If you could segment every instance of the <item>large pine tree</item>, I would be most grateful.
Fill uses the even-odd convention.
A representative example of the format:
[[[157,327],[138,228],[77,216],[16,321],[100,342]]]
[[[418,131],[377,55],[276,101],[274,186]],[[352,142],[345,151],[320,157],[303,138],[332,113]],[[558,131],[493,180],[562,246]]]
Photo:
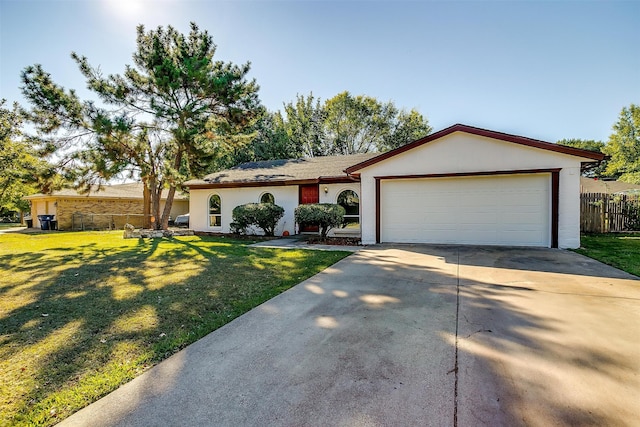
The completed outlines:
[[[28,66],[22,73],[23,93],[31,105],[29,116],[39,132],[41,143],[57,153],[66,171],[82,186],[103,182],[125,173],[141,179],[145,187],[145,212],[149,218],[158,218],[152,226],[166,229],[175,192],[186,179],[203,174],[216,157],[233,145],[247,143],[256,120],[263,110],[258,99],[258,86],[254,80],[247,80],[250,63],[239,66],[213,59],[217,47],[208,33],[192,23],[189,35],[181,34],[171,26],[146,32],[143,26],[137,27],[137,50],[133,55],[133,66],[127,65],[123,74],[103,76],[98,68],[91,66],[87,58],[73,52],[72,56],[86,80],[88,87],[98,99],[81,101],[75,92],[58,86],[40,65]],[[169,190],[164,210],[160,212],[161,193],[165,187]]]

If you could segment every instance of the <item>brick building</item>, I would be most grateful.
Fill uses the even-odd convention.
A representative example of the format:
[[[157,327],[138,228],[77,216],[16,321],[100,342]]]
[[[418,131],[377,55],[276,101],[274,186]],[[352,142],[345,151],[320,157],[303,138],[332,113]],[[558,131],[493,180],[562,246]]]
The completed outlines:
[[[59,230],[121,229],[127,223],[140,227],[143,221],[143,183],[127,183],[129,184],[106,185],[99,189],[97,187],[87,194],[81,194],[73,189],[64,189],[48,194],[37,194],[25,197],[31,204],[31,213],[33,220],[33,227],[40,227],[37,215],[54,215]],[[188,195],[178,192],[175,196],[171,211],[172,218],[189,212]],[[167,195],[163,194],[161,205],[162,212]]]

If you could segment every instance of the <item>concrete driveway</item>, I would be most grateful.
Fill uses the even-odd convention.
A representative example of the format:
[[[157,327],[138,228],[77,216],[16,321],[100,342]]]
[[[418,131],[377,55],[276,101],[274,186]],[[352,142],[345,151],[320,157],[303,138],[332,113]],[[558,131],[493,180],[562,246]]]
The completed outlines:
[[[576,254],[560,250],[406,245],[373,247],[357,253],[226,325],[94,404],[67,419],[62,425],[113,426],[201,426],[466,426],[637,425],[640,415],[640,281],[635,277]]]

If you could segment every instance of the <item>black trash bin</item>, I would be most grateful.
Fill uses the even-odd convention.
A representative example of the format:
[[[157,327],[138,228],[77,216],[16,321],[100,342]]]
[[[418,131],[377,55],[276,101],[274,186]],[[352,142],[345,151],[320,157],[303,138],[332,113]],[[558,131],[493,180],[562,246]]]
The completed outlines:
[[[38,218],[40,222],[41,226],[41,230],[50,230],[51,228],[51,222],[54,219],[55,215],[38,215]]]
[[[27,219],[25,220],[27,228],[33,228],[33,220],[31,219]]]

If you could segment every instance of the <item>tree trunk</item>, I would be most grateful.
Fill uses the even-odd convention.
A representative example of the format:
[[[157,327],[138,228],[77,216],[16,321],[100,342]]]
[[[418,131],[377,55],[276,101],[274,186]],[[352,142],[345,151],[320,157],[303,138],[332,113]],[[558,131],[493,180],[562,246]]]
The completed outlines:
[[[151,196],[150,191],[147,180],[143,178],[143,216],[142,227],[146,229],[152,228],[151,227],[150,219],[151,215]]]
[[[168,223],[176,190],[176,188],[173,184],[168,190],[167,198],[166,199],[164,209],[162,215],[161,225],[163,230],[168,229]]]
[[[162,187],[156,184],[156,189],[152,193],[152,228],[158,230],[162,229],[160,214],[160,208],[162,191]]]
[[[172,182],[169,188],[167,196],[165,203],[164,209],[162,215],[160,224],[161,228],[165,230],[168,229],[168,224],[169,218],[173,203],[176,190],[176,185]],[[182,161],[183,152],[179,151],[175,157],[173,166],[175,170],[179,170],[180,165]]]
[[[149,210],[148,214],[145,214],[148,219],[148,227],[144,228],[159,229],[159,216],[161,191],[161,186],[158,182],[155,176],[149,176],[146,181],[150,199],[150,203]]]

